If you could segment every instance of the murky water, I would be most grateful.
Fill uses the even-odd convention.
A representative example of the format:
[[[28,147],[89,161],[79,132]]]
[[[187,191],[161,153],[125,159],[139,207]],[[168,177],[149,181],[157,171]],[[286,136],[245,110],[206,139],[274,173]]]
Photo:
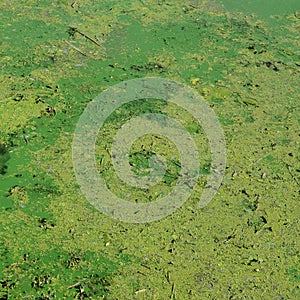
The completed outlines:
[[[259,299],[263,296],[275,299],[295,299],[300,297],[299,232],[299,95],[300,65],[299,40],[300,22],[298,1],[245,1],[238,3],[234,1],[131,1],[126,3],[110,1],[1,1],[0,8],[1,49],[0,64],[0,185],[1,229],[0,250],[1,260],[0,299],[101,299],[187,299]],[[169,172],[158,185],[146,190],[123,184],[114,171],[109,150],[115,134],[126,121],[137,115],[147,113],[162,113],[179,121],[192,136],[199,150],[201,176],[188,201],[174,213],[159,221],[146,224],[123,223],[102,214],[92,206],[82,194],[75,178],[72,162],[72,140],[77,121],[88,103],[107,88],[123,81],[147,76],[173,79],[189,86],[207,101],[218,117],[226,137],[227,165],[222,185],[209,205],[199,210],[198,203],[210,172],[211,155],[206,134],[193,117],[181,108],[153,99],[132,103],[111,114],[99,134],[96,144],[96,152],[99,174],[115,194],[134,203],[154,201],[172,190],[179,175],[180,164],[178,152],[166,138],[146,136],[132,144],[129,160],[133,171],[140,176],[149,175],[149,161],[154,152],[165,157]]]

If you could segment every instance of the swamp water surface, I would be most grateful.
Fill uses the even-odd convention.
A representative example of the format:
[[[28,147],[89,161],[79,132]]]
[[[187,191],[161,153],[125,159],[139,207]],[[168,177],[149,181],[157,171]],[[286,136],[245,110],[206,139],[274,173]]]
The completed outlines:
[[[4,1],[0,5],[0,210],[0,299],[300,299],[299,214],[300,158],[299,154],[300,38],[300,7],[297,1],[245,1],[238,4],[234,1],[176,1],[152,0],[119,2],[78,0]],[[88,103],[107,88],[123,81],[143,77],[169,78],[190,86],[206,100],[216,113],[224,131],[227,147],[227,166],[222,185],[211,202],[199,211],[198,201],[210,172],[210,157],[208,141],[201,127],[189,114],[156,98],[125,105],[109,117],[100,132],[96,144],[96,151],[99,173],[113,192],[128,201],[147,202],[170,192],[177,180],[180,167],[178,152],[168,140],[162,137],[146,136],[132,145],[130,160],[133,171],[140,176],[146,175],[150,157],[155,152],[165,157],[168,170],[161,183],[148,190],[127,187],[115,174],[108,149],[118,129],[130,118],[145,113],[163,113],[181,120],[182,124],[193,137],[200,153],[200,179],[188,201],[173,214],[156,222],[141,224],[123,223],[101,214],[83,196],[76,181],[72,164],[72,140],[77,121]]]

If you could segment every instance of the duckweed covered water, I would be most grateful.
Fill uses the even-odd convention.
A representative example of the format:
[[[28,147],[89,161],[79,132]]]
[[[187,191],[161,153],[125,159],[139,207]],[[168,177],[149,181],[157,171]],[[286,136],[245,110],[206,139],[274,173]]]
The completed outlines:
[[[123,3],[112,1],[32,1],[1,1],[0,8],[1,47],[0,92],[0,188],[1,225],[0,254],[1,260],[0,299],[261,299],[296,299],[300,297],[299,218],[299,134],[300,30],[299,5],[297,1],[277,2],[271,7],[259,3],[251,7],[248,2],[237,5],[231,1],[138,1]],[[170,78],[189,85],[205,98],[216,113],[224,129],[227,145],[227,170],[221,187],[209,206],[199,210],[197,203],[207,179],[202,176],[189,200],[173,214],[157,222],[136,225],[118,222],[97,212],[81,194],[73,172],[71,151],[73,134],[77,122],[86,105],[104,89],[121,81],[148,76]],[[180,119],[183,125],[193,136],[201,154],[200,173],[209,174],[210,155],[206,136],[200,126],[188,114],[153,98],[143,102],[132,102],[109,117],[98,136],[96,153],[100,174],[115,193],[130,201],[150,201],[169,192],[176,181],[180,167],[178,153],[165,138],[148,136],[133,144],[130,159],[134,171],[141,176],[147,174],[148,162],[153,152],[166,156],[169,171],[161,184],[146,192],[123,185],[113,171],[108,149],[119,126],[136,114],[158,112]]]

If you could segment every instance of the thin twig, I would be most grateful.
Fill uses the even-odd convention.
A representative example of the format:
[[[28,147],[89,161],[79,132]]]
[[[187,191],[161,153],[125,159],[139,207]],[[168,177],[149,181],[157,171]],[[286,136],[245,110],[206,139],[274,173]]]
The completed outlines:
[[[152,269],[148,266],[143,264],[139,264],[145,268],[150,269],[148,270]]]
[[[78,282],[72,285],[67,287],[67,289],[70,289],[78,286],[82,283],[80,282]]]
[[[76,3],[80,0],[75,0],[71,5],[72,8],[76,8],[74,7],[79,3]]]
[[[138,270],[138,271],[136,272],[140,274],[145,276],[147,275],[143,272]]]
[[[176,299],[175,294],[175,283],[173,283],[172,286],[171,294],[170,299]]]
[[[100,44],[94,39],[86,34],[82,32],[76,28],[74,30],[81,35],[91,41],[95,44],[101,47],[102,45]]]
[[[137,294],[142,293],[146,291],[146,289],[142,289],[135,292],[135,294]]]
[[[66,40],[64,39],[65,42],[72,48],[84,56],[87,56],[87,54],[86,54],[80,50],[80,49],[76,47]]]

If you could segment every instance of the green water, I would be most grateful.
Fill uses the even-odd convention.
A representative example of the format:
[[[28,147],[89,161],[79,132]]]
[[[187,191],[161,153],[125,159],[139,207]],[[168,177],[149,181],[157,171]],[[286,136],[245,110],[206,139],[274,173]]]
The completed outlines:
[[[266,1],[252,0],[239,1],[229,0],[223,0],[222,2],[226,9],[236,12],[241,12],[244,14],[252,14],[256,15],[260,19],[268,20],[272,16],[276,15],[281,16],[291,14],[293,14],[300,9],[299,1],[295,0],[291,0],[287,1],[279,0]]]
[[[0,3],[1,54],[0,59],[0,227],[0,299],[261,299],[295,299],[300,297],[299,218],[299,129],[300,33],[299,5],[297,1],[225,1],[221,2],[203,1],[133,1],[126,3],[111,1],[76,1],[72,8],[72,1],[18,1]],[[86,105],[106,88],[122,81],[150,76],[173,79],[188,85],[205,98],[217,115],[225,133],[227,146],[227,168],[221,188],[208,206],[199,211],[198,201],[206,182],[206,176],[201,177],[189,200],[173,214],[157,222],[146,224],[127,224],[108,218],[93,208],[81,193],[72,167],[72,139],[76,124]],[[114,192],[128,201],[152,201],[170,191],[176,182],[180,167],[178,151],[165,139],[147,137],[133,144],[130,159],[134,173],[145,177],[153,151],[166,157],[168,172],[160,184],[147,191],[128,187],[114,173],[108,149],[116,132],[124,122],[141,113],[156,112],[171,116],[179,121],[193,137],[201,155],[200,174],[209,175],[211,159],[206,134],[190,115],[177,107],[152,99],[140,103],[133,102],[111,115],[100,132],[96,144],[99,173]]]

